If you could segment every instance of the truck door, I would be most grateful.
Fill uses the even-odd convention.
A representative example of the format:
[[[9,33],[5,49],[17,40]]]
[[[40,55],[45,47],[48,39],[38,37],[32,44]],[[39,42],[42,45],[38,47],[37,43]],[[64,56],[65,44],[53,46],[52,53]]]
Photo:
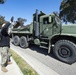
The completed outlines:
[[[53,27],[52,23],[49,22],[49,16],[47,17],[45,17],[41,19],[40,30],[40,31],[42,34],[42,36],[44,36],[48,37],[52,35],[52,27]],[[50,20],[51,20],[51,19],[50,18]]]

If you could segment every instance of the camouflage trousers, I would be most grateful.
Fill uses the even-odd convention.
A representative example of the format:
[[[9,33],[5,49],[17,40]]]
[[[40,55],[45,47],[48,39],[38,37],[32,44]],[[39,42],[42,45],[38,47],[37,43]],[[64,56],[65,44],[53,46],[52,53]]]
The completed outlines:
[[[10,59],[11,54],[10,51],[9,47],[1,47],[0,50],[1,48],[0,52],[1,50],[1,66],[5,66],[5,65]]]

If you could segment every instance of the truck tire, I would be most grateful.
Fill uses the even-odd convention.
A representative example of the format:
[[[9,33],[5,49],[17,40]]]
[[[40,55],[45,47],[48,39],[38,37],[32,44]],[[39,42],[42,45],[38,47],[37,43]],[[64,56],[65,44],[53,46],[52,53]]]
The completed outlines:
[[[20,46],[23,48],[27,48],[28,47],[28,43],[26,37],[22,36],[20,39]]]
[[[13,39],[13,41],[14,45],[18,46],[20,42],[20,38],[18,36],[14,36]]]
[[[70,64],[74,63],[76,60],[76,46],[73,42],[66,40],[60,40],[56,42],[54,48],[54,50],[53,51],[55,55],[59,60],[64,62]]]

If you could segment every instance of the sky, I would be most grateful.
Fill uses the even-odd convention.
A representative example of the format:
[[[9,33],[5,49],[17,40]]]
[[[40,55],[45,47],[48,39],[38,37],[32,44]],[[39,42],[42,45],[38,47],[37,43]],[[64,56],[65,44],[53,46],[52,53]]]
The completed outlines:
[[[19,18],[19,17],[27,19],[27,22],[24,24],[26,25],[31,23],[33,18],[33,15],[35,12],[37,8],[39,11],[42,11],[47,14],[50,14],[55,11],[59,12],[59,10],[60,4],[62,0],[5,0],[7,1],[3,4],[0,4],[0,10],[1,8],[0,13],[0,15],[5,16],[5,18],[8,22],[12,16],[14,16],[14,20],[18,20],[16,19]]]

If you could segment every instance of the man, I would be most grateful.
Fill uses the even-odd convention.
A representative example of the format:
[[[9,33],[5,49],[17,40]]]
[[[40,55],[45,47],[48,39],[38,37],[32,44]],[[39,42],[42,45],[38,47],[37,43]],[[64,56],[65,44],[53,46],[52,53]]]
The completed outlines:
[[[0,41],[1,53],[1,69],[3,72],[7,72],[8,70],[6,68],[6,62],[8,66],[8,64],[12,64],[12,62],[10,60],[10,54],[9,50],[10,46],[10,38],[9,34],[10,34],[9,30],[9,26],[12,24],[9,22],[8,22],[4,24],[4,27],[3,25],[0,33],[0,39],[1,37]]]

